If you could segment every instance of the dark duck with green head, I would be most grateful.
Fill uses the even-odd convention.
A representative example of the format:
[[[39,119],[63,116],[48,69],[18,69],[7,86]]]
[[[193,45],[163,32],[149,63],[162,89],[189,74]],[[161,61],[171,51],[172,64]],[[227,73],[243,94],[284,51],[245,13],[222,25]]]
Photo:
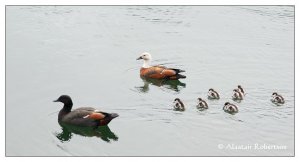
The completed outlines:
[[[95,127],[106,125],[113,119],[119,116],[118,114],[114,113],[109,113],[103,112],[91,107],[81,107],[71,111],[73,104],[72,99],[67,95],[62,95],[56,100],[53,101],[56,102],[61,102],[64,104],[63,108],[59,111],[58,118],[58,122],[68,124],[80,126]]]

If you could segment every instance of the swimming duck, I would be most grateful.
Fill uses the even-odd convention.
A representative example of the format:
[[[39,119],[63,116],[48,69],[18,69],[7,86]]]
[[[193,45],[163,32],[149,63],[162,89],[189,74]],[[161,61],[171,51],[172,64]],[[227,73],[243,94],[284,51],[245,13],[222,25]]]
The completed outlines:
[[[225,112],[232,113],[237,113],[238,111],[238,107],[235,105],[228,102],[227,101],[224,105],[223,109]]]
[[[238,89],[242,94],[244,97],[245,95],[244,89],[240,86],[242,85],[238,85]]]
[[[208,92],[208,99],[220,99],[220,96],[219,95],[214,89],[210,88]]]
[[[273,98],[271,100],[273,103],[278,104],[284,104],[285,102],[283,97],[276,92],[275,91],[272,95]]]
[[[241,85],[238,85],[238,89],[244,96],[245,94],[245,92]]]
[[[232,99],[235,100],[243,100],[243,95],[241,91],[238,90],[240,89],[235,89],[234,88],[233,93]]]
[[[58,122],[61,123],[69,124],[73,125],[82,126],[94,127],[106,125],[113,119],[119,116],[118,114],[114,113],[108,113],[97,110],[95,108],[89,107],[84,107],[78,108],[72,111],[71,111],[73,104],[72,100],[71,99],[68,95],[62,95],[56,100],[53,101],[56,102],[61,102],[64,104],[63,108],[59,111],[58,118]]]
[[[202,98],[198,98],[198,102],[199,102],[197,106],[197,108],[208,109],[208,104],[206,103],[207,102],[202,99]]]
[[[143,59],[144,61],[142,68],[140,70],[140,75],[141,77],[157,79],[165,79],[176,80],[181,78],[185,78],[187,77],[178,73],[184,72],[186,71],[179,69],[167,68],[167,67],[156,65],[158,66],[150,66],[149,64],[152,58],[150,54],[151,53],[144,52],[141,56],[136,59],[138,60]]]
[[[185,109],[185,107],[181,100],[178,98],[177,97],[174,101],[174,109],[178,111],[184,111]]]

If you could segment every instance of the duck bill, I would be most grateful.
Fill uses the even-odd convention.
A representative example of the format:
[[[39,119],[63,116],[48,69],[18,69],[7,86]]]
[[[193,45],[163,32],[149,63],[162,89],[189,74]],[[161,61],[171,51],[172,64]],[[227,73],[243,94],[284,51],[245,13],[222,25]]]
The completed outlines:
[[[58,100],[54,100],[53,102],[60,102]]]
[[[136,59],[137,60],[141,60],[143,58],[141,56]]]

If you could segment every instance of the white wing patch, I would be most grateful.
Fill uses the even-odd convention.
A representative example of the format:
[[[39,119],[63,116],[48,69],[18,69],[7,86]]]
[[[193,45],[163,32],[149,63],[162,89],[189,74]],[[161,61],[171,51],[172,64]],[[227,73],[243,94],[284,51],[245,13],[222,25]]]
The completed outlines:
[[[82,118],[87,118],[91,115],[87,115]]]

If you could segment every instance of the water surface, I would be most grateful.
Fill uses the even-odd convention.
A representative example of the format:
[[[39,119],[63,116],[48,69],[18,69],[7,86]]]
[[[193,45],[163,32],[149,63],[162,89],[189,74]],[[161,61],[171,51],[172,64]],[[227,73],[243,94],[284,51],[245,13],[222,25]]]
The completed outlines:
[[[13,156],[290,156],[294,155],[294,8],[290,6],[7,6],[6,11],[6,156]],[[61,127],[57,122],[57,115],[63,104],[51,102],[63,94],[71,95],[75,107],[92,106],[107,112],[117,112],[120,116],[112,121],[109,126],[94,130],[89,128]],[[164,82],[144,80],[139,77],[139,69],[143,62],[135,60],[144,51],[151,52],[153,59],[152,64],[161,64],[169,67],[185,69],[187,78],[178,82]],[[216,101],[207,100],[210,109],[200,112],[196,107],[198,97],[206,98],[208,88],[214,88],[220,93],[221,99]],[[237,103],[231,100],[232,90],[239,84],[243,86],[247,94],[243,102]],[[239,106],[239,113],[232,115],[221,110],[226,100]],[[257,145],[285,146],[285,149],[234,149],[234,146],[253,146]],[[270,102],[271,94],[276,91],[285,97],[286,103],[280,107]],[[177,97],[181,98],[186,106],[186,112],[173,111],[172,102]]]

